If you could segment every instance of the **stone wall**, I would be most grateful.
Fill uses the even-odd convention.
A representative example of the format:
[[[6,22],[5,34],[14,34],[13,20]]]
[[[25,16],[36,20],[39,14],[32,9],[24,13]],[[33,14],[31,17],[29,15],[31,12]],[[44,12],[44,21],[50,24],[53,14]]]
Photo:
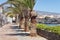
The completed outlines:
[[[49,40],[60,40],[60,35],[50,32],[44,31],[46,30],[37,29],[37,34],[48,39]]]

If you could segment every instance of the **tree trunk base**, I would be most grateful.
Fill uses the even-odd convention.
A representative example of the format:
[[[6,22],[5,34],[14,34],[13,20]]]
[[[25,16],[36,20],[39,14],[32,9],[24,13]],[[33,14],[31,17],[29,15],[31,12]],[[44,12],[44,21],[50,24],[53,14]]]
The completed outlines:
[[[36,37],[38,35],[35,33],[30,33],[31,38],[32,37]]]
[[[25,26],[25,32],[29,32],[29,28],[28,27],[26,28]]]

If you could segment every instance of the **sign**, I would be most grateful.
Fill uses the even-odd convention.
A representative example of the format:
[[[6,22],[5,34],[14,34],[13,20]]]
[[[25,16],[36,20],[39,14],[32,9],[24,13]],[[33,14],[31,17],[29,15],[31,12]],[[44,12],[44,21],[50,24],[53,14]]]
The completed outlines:
[[[3,11],[3,8],[0,6],[0,13],[4,12]]]

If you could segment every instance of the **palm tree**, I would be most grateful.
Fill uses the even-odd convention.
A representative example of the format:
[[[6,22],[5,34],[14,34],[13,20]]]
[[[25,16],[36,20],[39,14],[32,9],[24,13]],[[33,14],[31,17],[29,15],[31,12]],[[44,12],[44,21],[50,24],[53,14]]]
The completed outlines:
[[[34,9],[33,11],[33,8],[35,4],[35,0],[30,0],[30,5],[28,5],[30,9],[30,13],[31,23],[31,34],[29,35],[34,36],[36,36],[36,18],[37,14],[36,16]]]
[[[25,18],[25,31],[28,31],[29,27],[28,29],[28,22],[30,18],[31,20],[31,33],[32,37],[34,34],[35,37],[36,33],[36,16],[33,10],[33,8],[35,4],[35,0],[9,0],[11,3],[12,4],[17,8],[18,8],[19,11],[21,11],[20,14],[23,16],[19,17],[22,19],[20,19],[22,22],[24,16]],[[25,13],[26,14],[21,13],[24,11]],[[22,10],[24,7],[24,9],[22,12]],[[19,6],[23,6],[21,7]],[[20,5],[20,4],[21,4],[22,5]],[[33,35],[32,35],[32,34],[33,34]]]
[[[8,12],[4,14],[8,17],[12,17],[11,18],[14,16],[15,16],[12,12]]]
[[[22,14],[22,10],[23,6],[20,4],[23,4],[18,1],[20,0],[8,0],[8,3],[12,4],[12,6],[13,4],[16,10],[13,9],[14,12],[20,15],[20,27],[23,28],[24,26],[24,16],[23,18],[24,14],[23,12]]]
[[[28,26],[28,22],[30,16],[31,22],[31,33],[32,37],[34,35],[36,35],[36,18],[37,14],[36,16],[33,10],[33,8],[35,4],[35,0],[22,0],[21,2],[27,7],[28,11],[28,15],[25,16],[25,24],[26,22],[25,27],[26,32],[28,28],[27,24]]]

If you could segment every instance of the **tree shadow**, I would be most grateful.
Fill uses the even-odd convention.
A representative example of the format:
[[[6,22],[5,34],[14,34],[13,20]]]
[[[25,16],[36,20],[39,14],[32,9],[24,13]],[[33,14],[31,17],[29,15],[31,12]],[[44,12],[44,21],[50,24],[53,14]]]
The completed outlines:
[[[24,29],[22,29],[18,26],[11,26],[11,30],[12,29],[17,32],[20,32],[18,31],[23,32],[24,32]]]
[[[29,36],[30,34],[29,33],[22,33],[22,32],[26,32],[24,30],[20,30],[21,28],[19,28],[18,26],[12,26],[11,29],[12,29],[17,32],[16,33],[4,34],[8,36]],[[18,33],[18,32],[21,32],[21,33]],[[15,29],[15,30],[14,29]],[[17,30],[16,30],[17,29]]]
[[[14,34],[6,34],[4,35],[11,36],[29,36],[31,34],[25,33],[16,33]]]
[[[18,27],[20,26],[11,26],[11,29],[22,29]]]
[[[22,29],[18,26],[13,25],[12,27],[11,25],[11,30],[12,28],[15,32],[16,31],[16,33],[5,34],[5,35],[10,36],[29,36],[31,34],[27,33],[22,33],[26,31],[22,30],[19,29]],[[20,33],[17,32],[22,32]],[[16,30],[16,29],[17,29],[18,30]]]

